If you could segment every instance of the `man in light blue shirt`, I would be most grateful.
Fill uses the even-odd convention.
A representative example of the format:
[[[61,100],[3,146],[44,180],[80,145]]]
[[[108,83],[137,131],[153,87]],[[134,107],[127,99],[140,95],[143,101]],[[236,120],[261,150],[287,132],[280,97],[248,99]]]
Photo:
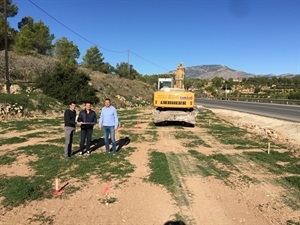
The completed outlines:
[[[117,112],[115,107],[111,105],[111,103],[110,99],[106,98],[105,101],[105,106],[102,108],[99,121],[100,130],[103,126],[104,136],[104,138],[106,150],[106,154],[110,152],[109,145],[109,135],[110,137],[113,149],[113,152],[115,155],[116,151],[116,147],[115,132],[118,128],[118,117]]]

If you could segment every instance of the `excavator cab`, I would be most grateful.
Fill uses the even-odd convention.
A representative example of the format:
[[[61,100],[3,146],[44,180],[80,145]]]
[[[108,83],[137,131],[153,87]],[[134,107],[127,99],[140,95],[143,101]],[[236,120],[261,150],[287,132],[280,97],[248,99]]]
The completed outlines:
[[[157,89],[158,91],[162,89],[163,88],[172,88],[174,87],[174,83],[172,78],[159,78],[158,81]]]

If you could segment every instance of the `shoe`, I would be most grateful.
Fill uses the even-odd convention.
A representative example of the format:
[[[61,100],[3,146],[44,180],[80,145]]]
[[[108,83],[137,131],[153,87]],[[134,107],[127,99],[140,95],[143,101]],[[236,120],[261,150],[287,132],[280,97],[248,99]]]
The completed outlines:
[[[90,155],[91,154],[90,151],[87,151],[87,155]]]
[[[83,154],[83,152],[79,152],[79,156],[82,156]]]
[[[65,157],[65,160],[70,160],[71,158],[72,157],[69,156]]]

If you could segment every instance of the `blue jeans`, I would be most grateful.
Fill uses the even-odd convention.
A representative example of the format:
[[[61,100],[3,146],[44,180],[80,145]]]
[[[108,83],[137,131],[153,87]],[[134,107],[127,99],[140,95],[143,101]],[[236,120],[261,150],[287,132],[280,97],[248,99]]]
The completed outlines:
[[[109,146],[110,142],[109,144],[109,135],[110,137],[113,149],[113,152],[116,153],[116,146],[115,133],[115,129],[114,131],[115,127],[113,126],[103,126],[104,136],[104,140],[107,154],[110,151]]]

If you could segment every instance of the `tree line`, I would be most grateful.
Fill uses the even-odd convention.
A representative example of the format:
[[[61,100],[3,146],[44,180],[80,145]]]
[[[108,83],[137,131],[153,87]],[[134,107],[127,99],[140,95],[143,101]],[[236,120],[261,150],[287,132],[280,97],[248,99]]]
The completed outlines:
[[[36,22],[31,16],[25,16],[18,24],[18,28],[17,30],[11,27],[9,23],[7,33],[8,45],[8,49],[22,55],[31,55],[40,54],[54,57],[60,62],[65,65],[76,65],[78,64],[77,60],[81,54],[77,45],[66,37],[57,38],[53,44],[53,42],[55,35],[50,32],[50,28],[41,20]],[[92,69],[92,70],[105,73],[116,74],[121,77],[125,77],[130,79],[134,79],[141,76],[132,66],[125,62],[120,62],[114,67],[107,62],[104,61],[105,59],[97,46],[91,46],[82,58],[83,60],[80,66]],[[4,41],[5,18],[4,17],[4,0],[0,0],[0,10],[1,14],[0,19],[0,50],[4,50],[5,46]],[[16,16],[18,13],[18,5],[11,0],[6,0],[7,8],[7,16],[8,18]]]
[[[4,0],[0,0],[0,50],[5,50],[5,33],[7,33],[8,51],[12,51],[20,55],[35,55],[33,56],[43,55],[55,58],[57,63],[54,68],[43,72],[35,81],[36,87],[41,88],[45,94],[67,103],[75,97],[75,100],[80,103],[88,100],[96,104],[99,100],[96,96],[96,92],[88,83],[90,79],[88,75],[83,72],[78,70],[79,66],[108,74],[112,74],[129,79],[136,79],[141,76],[132,66],[125,62],[117,63],[116,68],[104,61],[105,59],[97,46],[91,46],[82,58],[80,65],[77,60],[80,56],[80,52],[78,46],[66,37],[57,38],[53,43],[55,35],[51,33],[50,28],[41,21],[35,21],[31,16],[27,16],[21,19],[18,23],[18,29],[13,29],[7,21],[7,32],[5,32],[5,22],[17,15],[19,9],[16,3],[11,0],[6,0],[6,18],[4,18]]]

